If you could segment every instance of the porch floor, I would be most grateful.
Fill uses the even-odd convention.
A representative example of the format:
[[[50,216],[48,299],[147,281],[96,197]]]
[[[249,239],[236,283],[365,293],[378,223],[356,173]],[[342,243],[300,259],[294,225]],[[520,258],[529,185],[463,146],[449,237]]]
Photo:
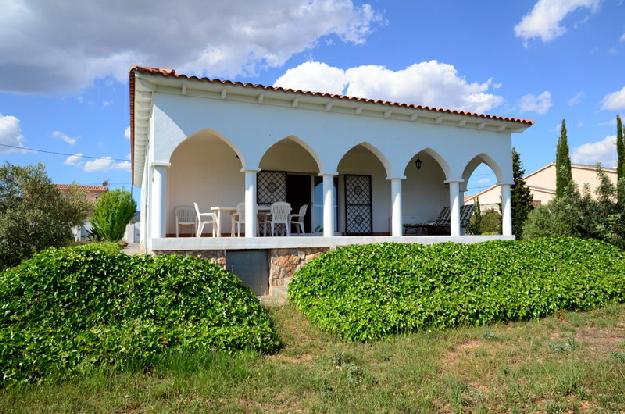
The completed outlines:
[[[359,244],[382,243],[392,242],[397,243],[414,243],[429,244],[446,242],[465,243],[474,243],[492,240],[514,240],[514,236],[493,235],[493,236],[359,236],[334,236],[330,237],[318,236],[262,237],[247,238],[243,237],[182,237],[152,238],[152,250],[157,251],[190,250],[237,250],[307,248],[327,248]]]

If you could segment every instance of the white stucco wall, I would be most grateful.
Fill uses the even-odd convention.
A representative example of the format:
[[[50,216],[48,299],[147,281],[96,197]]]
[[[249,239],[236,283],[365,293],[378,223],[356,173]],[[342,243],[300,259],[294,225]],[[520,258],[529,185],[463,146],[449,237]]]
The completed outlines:
[[[196,200],[204,211],[215,205],[233,206],[244,199],[242,169],[259,169],[311,173],[339,173],[371,174],[373,182],[373,232],[386,234],[390,229],[390,178],[405,177],[402,183],[402,215],[405,223],[430,221],[436,218],[442,207],[449,205],[449,190],[445,180],[462,180],[470,174],[478,161],[488,163],[496,173],[499,183],[512,183],[510,131],[505,132],[416,121],[412,122],[331,111],[309,110],[304,104],[294,107],[282,105],[176,95],[155,91],[152,96],[149,142],[146,159],[148,166],[172,163],[168,169],[166,208],[168,233],[175,233],[173,211],[176,205],[189,205]],[[142,188],[146,204],[145,221],[150,222],[151,187],[154,175],[152,168],[146,168],[147,179]],[[338,220],[343,230],[343,181],[340,176],[338,194],[340,202]],[[424,166],[418,171],[412,161],[418,152]],[[146,223],[146,241],[151,240],[150,227]],[[229,217],[225,217],[222,228],[229,229]]]
[[[288,136],[295,136],[307,147],[318,161],[320,172],[336,172],[340,160],[347,151],[362,142],[366,142],[377,150],[386,163],[388,176],[402,176],[407,163],[417,152],[428,149],[439,157],[448,179],[460,179],[468,162],[478,154],[487,154],[499,167],[504,181],[512,181],[510,133],[471,129],[417,122],[411,122],[285,107],[155,93],[153,98],[154,123],[155,161],[167,162],[175,148],[187,137],[207,128],[217,132],[236,148],[246,168],[258,168],[260,160],[270,146]]]

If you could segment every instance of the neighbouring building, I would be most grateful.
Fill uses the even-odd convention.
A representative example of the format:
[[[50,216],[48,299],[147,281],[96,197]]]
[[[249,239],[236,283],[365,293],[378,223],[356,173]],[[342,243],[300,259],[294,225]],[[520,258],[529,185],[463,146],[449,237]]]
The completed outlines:
[[[91,185],[69,184],[55,184],[56,188],[60,190],[62,194],[71,190],[69,189],[77,189],[85,193],[86,199],[94,204],[101,195],[108,191],[108,186],[104,185]],[[87,240],[92,229],[91,223],[87,220],[82,225],[73,227],[72,231],[75,241],[83,241]]]
[[[510,189],[512,182],[511,133],[521,133],[533,124],[528,120],[424,106],[188,76],[163,68],[133,67],[129,74],[132,183],[141,188],[141,242],[149,252],[203,255],[233,271],[261,294],[284,288],[294,270],[324,250],[342,245],[378,242],[428,243],[444,241],[473,242],[494,238],[512,239]],[[482,162],[494,171],[503,196],[503,236],[462,236],[460,214],[469,177]],[[266,225],[283,215],[277,210],[267,215],[276,202],[288,202],[294,214],[302,211],[303,236],[267,236]],[[444,213],[449,217],[449,236],[404,236],[404,224],[428,223]],[[239,237],[232,237],[235,222],[240,227]],[[181,230],[180,223],[191,224]],[[197,224],[207,221],[206,228]]]
[[[550,201],[555,197],[556,189],[556,170],[555,163],[550,163],[524,177],[527,185],[533,197],[533,203],[535,207],[546,203]],[[584,186],[588,185],[592,195],[595,196],[595,192],[600,183],[597,174],[597,169],[595,165],[572,164],[571,168],[573,180],[582,192]],[[479,198],[480,206],[482,211],[495,209],[499,212],[502,197],[500,188],[497,186],[492,186],[472,196],[465,197],[465,203],[472,204]],[[603,170],[615,186],[617,181],[617,173],[615,168],[605,168],[604,166]]]
[[[108,187],[105,185],[91,185],[69,184],[55,184],[56,188],[58,189],[63,193],[68,192],[70,189],[75,188],[79,190],[84,192],[88,201],[94,202],[104,193],[108,191]]]

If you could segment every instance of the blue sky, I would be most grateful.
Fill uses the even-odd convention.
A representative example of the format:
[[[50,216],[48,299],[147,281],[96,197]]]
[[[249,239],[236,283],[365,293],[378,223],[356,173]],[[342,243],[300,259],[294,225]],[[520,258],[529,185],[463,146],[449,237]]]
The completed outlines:
[[[172,67],[177,71],[250,82],[280,85],[470,110],[533,119],[537,124],[513,139],[528,173],[553,160],[560,119],[567,119],[573,162],[614,164],[615,114],[625,113],[625,3],[621,0],[590,0],[444,1],[428,2],[325,0],[268,0],[264,2],[182,2],[173,14],[165,1],[110,2],[95,0],[91,2],[67,1],[60,6],[32,1],[5,0],[0,26],[0,144],[37,148],[76,156],[46,154],[0,147],[0,158],[17,164],[44,163],[54,182],[96,184],[108,179],[114,187],[130,188],[129,141],[124,133],[129,124],[127,72],[131,64]],[[494,183],[488,169],[478,168],[469,185],[473,192]]]

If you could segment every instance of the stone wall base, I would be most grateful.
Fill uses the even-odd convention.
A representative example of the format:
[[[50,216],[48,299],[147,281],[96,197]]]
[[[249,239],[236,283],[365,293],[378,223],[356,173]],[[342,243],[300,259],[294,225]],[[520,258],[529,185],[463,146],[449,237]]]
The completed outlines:
[[[268,295],[278,299],[285,299],[287,287],[295,272],[307,263],[329,249],[326,247],[318,248],[288,248],[266,249],[268,264],[268,268],[267,283],[269,288]],[[227,250],[161,250],[152,252],[155,254],[175,254],[187,256],[195,256],[209,259],[214,263],[225,269],[228,269]]]

